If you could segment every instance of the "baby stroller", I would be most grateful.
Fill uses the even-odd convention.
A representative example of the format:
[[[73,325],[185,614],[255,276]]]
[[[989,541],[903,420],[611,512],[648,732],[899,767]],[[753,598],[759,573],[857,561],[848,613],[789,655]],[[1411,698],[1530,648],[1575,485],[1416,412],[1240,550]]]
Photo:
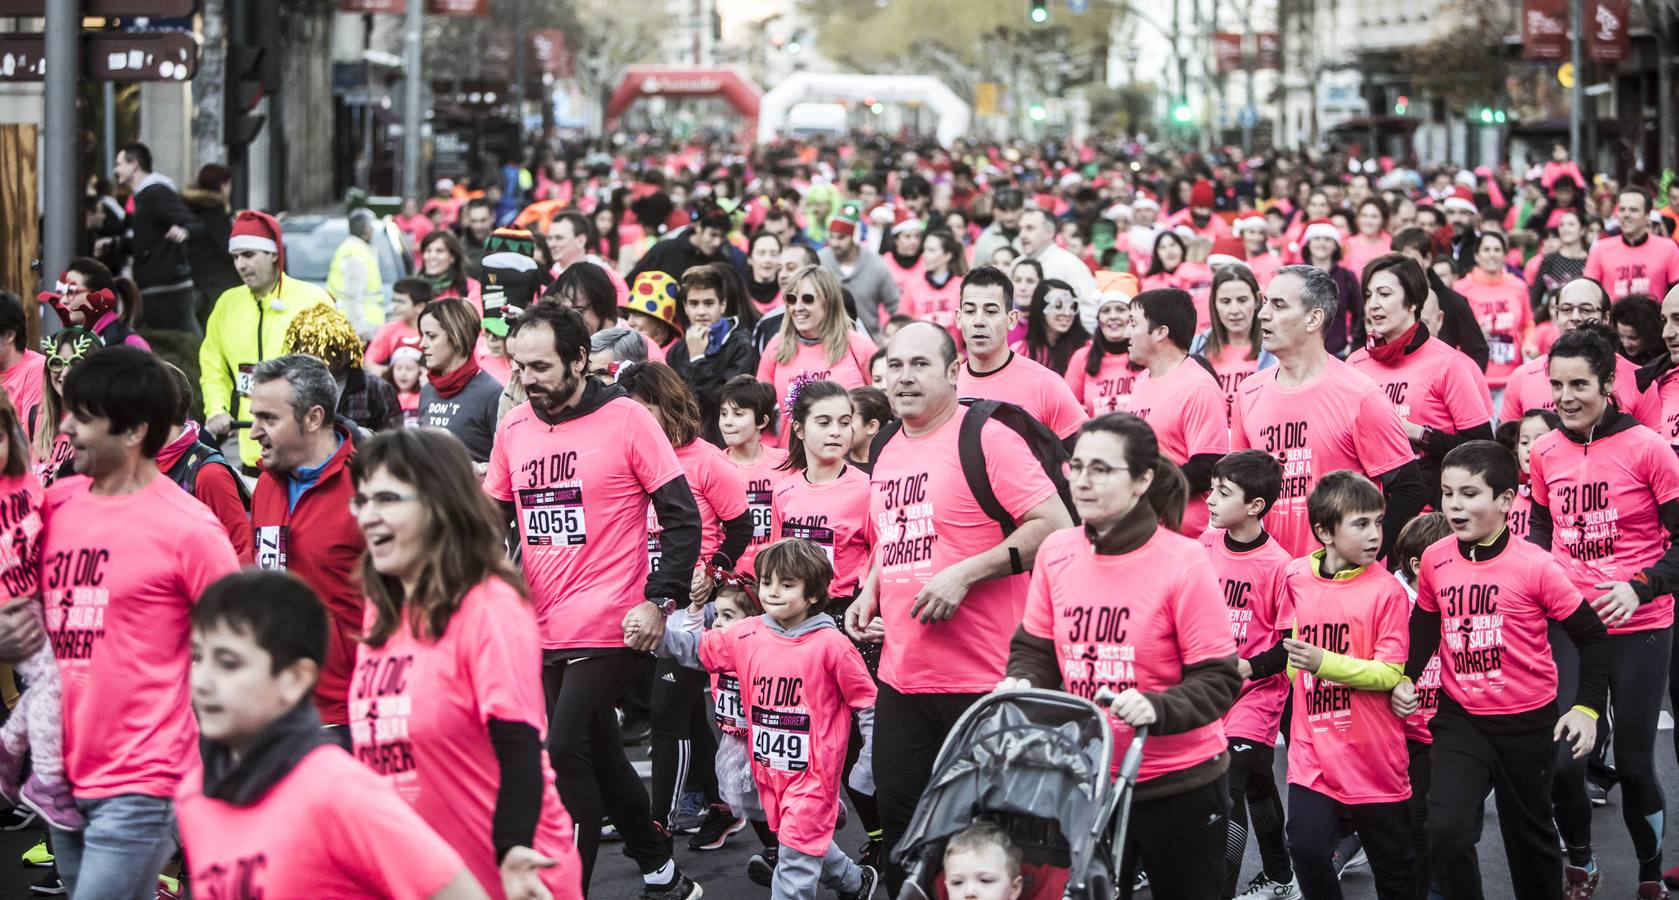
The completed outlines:
[[[908,875],[896,900],[935,900],[943,896],[941,870],[946,841],[981,816],[999,823],[1022,851],[1026,884],[1021,900],[1108,900],[1119,895],[1120,853],[1146,731],[1139,728],[1126,754],[1118,780],[1109,777],[1114,742],[1106,713],[1093,702],[1059,691],[1027,690],[991,694],[977,701],[956,723],[940,752],[905,836],[892,854]],[[1120,825],[1110,829],[1116,815]]]

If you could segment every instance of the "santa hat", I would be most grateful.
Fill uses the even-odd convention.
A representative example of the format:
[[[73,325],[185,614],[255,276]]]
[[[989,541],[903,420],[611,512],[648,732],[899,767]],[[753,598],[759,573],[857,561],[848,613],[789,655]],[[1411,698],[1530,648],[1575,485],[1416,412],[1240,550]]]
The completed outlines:
[[[1458,210],[1473,213],[1478,213],[1478,208],[1473,199],[1473,194],[1469,188],[1459,185],[1443,201],[1442,206],[1448,210]]]
[[[924,223],[903,207],[894,207],[893,218],[889,233],[894,236],[903,233],[912,231],[917,232],[924,230]]]
[[[1159,203],[1150,195],[1146,192],[1139,191],[1132,204],[1133,210],[1151,209],[1158,212],[1160,209]]]
[[[1339,243],[1342,238],[1340,231],[1330,219],[1317,219],[1309,223],[1302,234],[1301,243],[1305,244],[1316,238],[1327,238]]]
[[[1128,220],[1132,219],[1134,214],[1132,206],[1121,203],[1113,205],[1101,213],[1102,218],[1112,221]]]
[[[1472,190],[1477,184],[1477,179],[1475,173],[1469,170],[1460,170],[1456,175],[1454,179],[1455,183]]]
[[[238,213],[232,224],[228,248],[229,254],[247,250],[280,254],[282,242],[278,223],[271,215],[255,210],[245,210]]]
[[[1191,191],[1190,207],[1195,208],[1209,208],[1213,206],[1215,201],[1214,187],[1210,181],[1205,179],[1199,179],[1194,184]]]
[[[409,359],[417,363],[422,362],[423,358],[419,337],[415,336],[400,338],[389,359],[393,363],[402,359]]]
[[[1210,254],[1205,264],[1210,268],[1216,269],[1225,266],[1243,264],[1244,261],[1234,256],[1226,254]]]
[[[1233,224],[1233,230],[1238,234],[1250,228],[1256,228],[1262,231],[1268,230],[1268,224],[1266,220],[1263,216],[1255,215],[1251,215],[1236,220]]]

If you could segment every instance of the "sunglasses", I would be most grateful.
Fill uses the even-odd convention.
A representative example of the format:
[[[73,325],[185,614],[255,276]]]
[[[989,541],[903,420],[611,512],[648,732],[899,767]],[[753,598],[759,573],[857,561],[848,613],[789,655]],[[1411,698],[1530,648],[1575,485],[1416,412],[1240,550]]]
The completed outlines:
[[[794,305],[807,305],[812,306],[819,305],[821,301],[815,294],[807,294],[791,295],[789,298],[789,302]]]

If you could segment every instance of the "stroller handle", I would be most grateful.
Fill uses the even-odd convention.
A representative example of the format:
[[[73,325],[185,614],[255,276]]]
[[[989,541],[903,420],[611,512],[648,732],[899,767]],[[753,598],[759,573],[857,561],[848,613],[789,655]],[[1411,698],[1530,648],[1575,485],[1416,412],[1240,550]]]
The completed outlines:
[[[1134,781],[1140,766],[1143,749],[1149,730],[1146,725],[1134,729],[1133,738],[1122,761],[1119,777],[1127,781]],[[1098,690],[1094,696],[1093,702],[1105,710],[1119,695],[1110,689],[1105,687]]]

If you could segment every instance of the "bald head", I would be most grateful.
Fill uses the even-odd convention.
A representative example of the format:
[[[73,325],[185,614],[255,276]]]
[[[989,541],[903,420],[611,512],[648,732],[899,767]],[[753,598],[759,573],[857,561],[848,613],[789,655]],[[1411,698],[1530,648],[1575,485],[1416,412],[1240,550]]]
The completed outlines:
[[[946,330],[930,323],[919,322],[904,326],[888,342],[885,357],[886,362],[885,387],[895,415],[904,422],[907,434],[915,436],[941,424],[954,410],[957,399],[957,356],[954,340]]]
[[[1607,313],[1609,303],[1606,293],[1600,284],[1590,279],[1579,278],[1566,283],[1553,298],[1551,305],[1552,319],[1560,333],[1566,333],[1584,324],[1601,321]]]

